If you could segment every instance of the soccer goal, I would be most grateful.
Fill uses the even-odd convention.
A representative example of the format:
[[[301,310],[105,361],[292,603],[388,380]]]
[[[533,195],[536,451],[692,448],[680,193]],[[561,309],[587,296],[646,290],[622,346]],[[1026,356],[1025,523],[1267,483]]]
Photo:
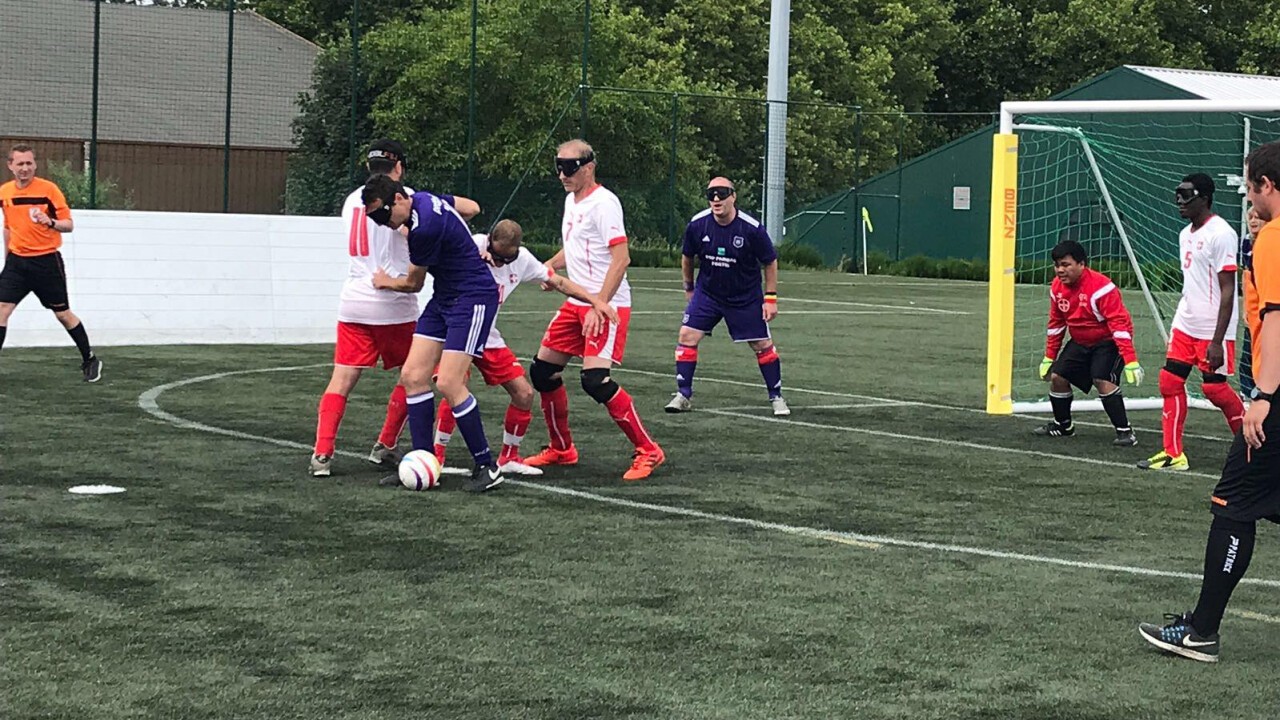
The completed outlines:
[[[1180,296],[1182,277],[1178,254],[1178,235],[1184,224],[1173,203],[1173,189],[1185,175],[1202,171],[1215,179],[1214,211],[1244,233],[1243,159],[1258,144],[1280,139],[1280,100],[1243,102],[1199,100],[1156,100],[1152,101],[1059,101],[1002,103],[1000,128],[993,145],[991,212],[987,408],[988,413],[1048,412],[1048,384],[1038,379],[1036,370],[1043,356],[1049,285],[1054,275],[1050,251],[1060,240],[1077,240],[1088,250],[1091,267],[1106,274],[1120,287],[1135,325],[1134,343],[1148,376],[1142,387],[1124,386],[1129,408],[1161,408],[1156,376],[1163,362],[1171,322]],[[1102,409],[1096,400],[1075,403],[1074,409]],[[1192,405],[1209,406],[1192,393]]]

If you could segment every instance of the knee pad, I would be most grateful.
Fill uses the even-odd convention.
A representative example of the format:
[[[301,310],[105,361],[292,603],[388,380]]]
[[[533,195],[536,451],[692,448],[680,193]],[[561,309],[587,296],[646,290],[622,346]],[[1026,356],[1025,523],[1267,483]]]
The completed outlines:
[[[551,392],[561,387],[564,381],[556,375],[563,371],[565,366],[548,362],[536,357],[530,368],[530,378],[534,389],[541,393]]]
[[[1218,384],[1227,382],[1227,378],[1225,375],[1217,373],[1207,373],[1203,375],[1203,384],[1206,385]]]
[[[1184,380],[1188,378],[1192,370],[1192,366],[1186,363],[1170,359],[1167,359],[1163,369]]]
[[[1159,373],[1158,387],[1160,394],[1164,397],[1175,397],[1185,393],[1186,375],[1179,375],[1169,370],[1168,365]]]
[[[604,368],[582,369],[581,376],[581,383],[584,391],[600,404],[608,403],[621,388],[610,376],[610,369]]]

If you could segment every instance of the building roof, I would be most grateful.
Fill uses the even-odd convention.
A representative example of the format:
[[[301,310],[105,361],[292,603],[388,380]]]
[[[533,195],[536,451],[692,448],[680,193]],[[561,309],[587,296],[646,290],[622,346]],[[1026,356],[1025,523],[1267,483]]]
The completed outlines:
[[[228,14],[222,11],[101,3],[98,138],[104,140],[193,145],[224,144]],[[0,47],[0,137],[90,139],[92,114],[94,2],[83,0],[0,0],[0,18],[4,19],[6,41]],[[292,148],[292,127],[299,94],[309,89],[318,47],[252,12],[235,13],[233,36],[231,143],[235,147]]]
[[[1213,100],[1265,100],[1280,97],[1280,78],[1256,75],[1128,65],[1127,69],[1187,92],[1201,98]]]

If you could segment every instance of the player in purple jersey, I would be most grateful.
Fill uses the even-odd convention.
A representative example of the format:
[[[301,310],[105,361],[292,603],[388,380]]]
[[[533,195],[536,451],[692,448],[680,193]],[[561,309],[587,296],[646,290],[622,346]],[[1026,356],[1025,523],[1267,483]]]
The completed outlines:
[[[374,275],[375,288],[417,293],[424,285],[427,272],[432,274],[434,291],[417,323],[411,348],[400,374],[405,390],[413,449],[433,451],[434,396],[431,390],[432,371],[438,367],[435,386],[453,407],[458,426],[476,465],[466,489],[477,493],[492,489],[504,480],[492,457],[475,399],[466,387],[466,375],[473,358],[480,357],[499,306],[498,288],[487,265],[479,253],[467,225],[452,205],[451,197],[422,192],[409,195],[402,185],[383,174],[367,181],[362,196],[367,217],[377,224],[396,229],[407,225],[410,266],[407,275],[393,278],[380,269]],[[384,484],[399,484],[398,478],[385,479]]]
[[[677,392],[665,409],[669,414],[692,410],[693,380],[700,342],[723,318],[733,342],[747,342],[755,353],[775,416],[788,416],[790,411],[781,391],[780,361],[767,324],[777,315],[777,254],[768,233],[758,220],[735,208],[736,192],[729,179],[718,177],[711,180],[706,191],[709,207],[692,218],[684,233],[682,273],[688,304],[683,317],[675,353]],[[699,272],[694,283],[694,260],[699,261]]]

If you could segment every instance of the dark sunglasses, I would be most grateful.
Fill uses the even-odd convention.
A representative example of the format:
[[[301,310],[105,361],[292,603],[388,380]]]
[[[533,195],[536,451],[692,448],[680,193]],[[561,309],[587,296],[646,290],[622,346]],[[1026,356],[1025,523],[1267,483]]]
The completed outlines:
[[[594,161],[594,156],[592,152],[584,158],[561,158],[557,157],[555,160],[555,167],[558,175],[562,175],[565,177],[572,177],[583,166]]]
[[[1189,183],[1179,184],[1175,190],[1175,203],[1180,206],[1188,204],[1201,194]]]
[[[705,194],[708,201],[722,201],[734,195],[735,193],[734,189],[723,186],[708,187]]]

